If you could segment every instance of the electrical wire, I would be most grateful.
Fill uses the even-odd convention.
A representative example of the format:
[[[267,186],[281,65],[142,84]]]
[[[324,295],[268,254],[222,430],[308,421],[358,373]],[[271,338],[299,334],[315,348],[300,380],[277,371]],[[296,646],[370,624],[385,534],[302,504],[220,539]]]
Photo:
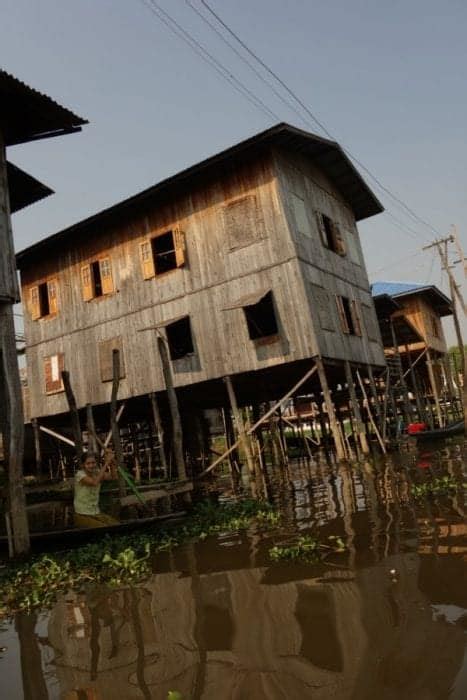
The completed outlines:
[[[283,88],[305,112],[322,130],[329,138],[335,141],[336,139],[326,127],[297,95],[280,77],[277,73],[270,68],[230,27],[210,6],[206,0],[199,0],[206,9],[233,38],[242,46],[244,50],[262,66],[264,70],[280,84]],[[416,222],[425,226],[433,233],[438,236],[438,231],[429,223],[417,215],[415,211],[389,189],[357,158],[346,147],[342,146],[343,151],[363,170],[382,191],[401,207],[405,210],[406,214],[412,218]]]
[[[227,69],[199,42],[175,20],[154,0],[140,0],[170,31],[181,39],[218,73],[223,78],[228,82],[252,104],[259,109],[274,121],[280,121],[280,118],[258,97],[242,83]]]

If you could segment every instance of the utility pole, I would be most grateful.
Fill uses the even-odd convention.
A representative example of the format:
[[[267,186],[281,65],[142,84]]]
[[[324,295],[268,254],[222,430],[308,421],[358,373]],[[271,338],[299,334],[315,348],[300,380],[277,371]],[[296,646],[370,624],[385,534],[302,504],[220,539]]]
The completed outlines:
[[[465,258],[457,234],[457,230],[454,229],[455,232],[444,238],[436,240],[431,244],[422,249],[427,250],[436,247],[441,260],[442,268],[448,276],[453,313],[453,317],[463,373],[463,383],[462,400],[464,412],[464,421],[467,430],[467,365],[461,328],[460,325],[457,304],[458,302],[465,318],[466,312],[466,304],[459,286],[455,279],[449,262],[448,247],[449,243],[454,243],[458,251],[464,267],[464,274],[467,275]]]

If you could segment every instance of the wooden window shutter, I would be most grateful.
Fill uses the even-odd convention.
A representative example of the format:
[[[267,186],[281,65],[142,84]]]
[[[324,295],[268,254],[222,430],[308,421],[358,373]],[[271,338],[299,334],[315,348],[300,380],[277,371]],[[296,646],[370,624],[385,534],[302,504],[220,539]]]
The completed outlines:
[[[99,362],[101,381],[104,382],[112,381],[113,377],[113,349],[119,349],[120,373],[120,379],[123,379],[126,375],[125,364],[123,350],[123,344],[121,336],[119,336],[100,342],[98,347],[99,357]]]
[[[177,268],[184,266],[185,262],[185,236],[179,227],[174,227],[173,232],[172,230],[176,259],[176,264]]]
[[[39,289],[38,286],[34,286],[30,288],[29,294],[30,308],[31,316],[32,320],[36,320],[40,318],[41,315],[40,310]]]
[[[58,312],[57,293],[57,281],[58,280],[54,279],[47,282],[47,288],[49,307],[49,314],[55,314]]]
[[[99,260],[99,268],[101,277],[102,291],[103,295],[110,294],[114,293],[114,286],[110,258],[107,257]]]
[[[322,215],[320,212],[316,212],[316,219],[319,233],[323,246],[327,248],[328,246],[327,238]]]
[[[337,253],[342,256],[346,256],[346,247],[345,242],[340,229],[338,225],[333,222],[332,227],[333,231],[333,235],[335,243],[335,248]]]
[[[345,334],[349,334],[350,332],[342,300],[341,296],[336,296],[336,302],[341,323],[342,330]]]
[[[140,256],[142,272],[144,279],[149,279],[155,277],[155,271],[154,260],[152,251],[151,240],[146,240],[140,243]]]
[[[44,359],[45,392],[49,394],[63,391],[62,373],[65,367],[64,358],[64,353],[59,353],[45,358]]]
[[[92,277],[91,264],[86,265],[82,266],[81,271],[82,293],[82,297],[84,301],[90,301],[93,297],[93,288]]]
[[[362,327],[359,310],[358,305],[356,300],[351,300],[351,310],[353,325],[354,325],[355,335],[362,337]]]

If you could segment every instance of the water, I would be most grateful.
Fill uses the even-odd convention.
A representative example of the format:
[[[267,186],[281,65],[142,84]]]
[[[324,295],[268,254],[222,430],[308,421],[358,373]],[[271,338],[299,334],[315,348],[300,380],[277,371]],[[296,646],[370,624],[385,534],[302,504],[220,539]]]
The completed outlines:
[[[411,453],[374,464],[331,467],[325,464],[293,467],[289,484],[276,489],[278,505],[284,514],[284,526],[275,532],[230,534],[188,545],[156,558],[154,575],[142,584],[121,590],[99,588],[62,595],[50,611],[32,615],[19,614],[9,625],[0,626],[0,675],[1,698],[7,700],[131,700],[151,698],[165,700],[169,690],[179,690],[184,700],[320,699],[357,700],[465,700],[467,696],[467,566],[467,530],[463,492],[433,500],[409,498],[411,485],[445,473],[466,481],[465,457],[459,444],[434,453]],[[320,564],[272,563],[268,556],[269,546],[317,528],[323,540],[332,534],[342,537],[347,547],[345,554],[333,554]]]

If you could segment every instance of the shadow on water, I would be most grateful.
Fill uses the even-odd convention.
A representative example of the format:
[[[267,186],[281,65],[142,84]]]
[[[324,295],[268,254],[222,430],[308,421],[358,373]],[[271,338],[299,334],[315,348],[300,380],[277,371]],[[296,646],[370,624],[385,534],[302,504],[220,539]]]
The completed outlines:
[[[467,698],[467,661],[464,656],[467,626],[467,534],[464,491],[460,490],[447,497],[412,499],[411,486],[448,473],[461,483],[466,481],[466,463],[460,446],[453,445],[436,452],[410,453],[379,461],[348,465],[317,463],[295,465],[286,484],[274,490],[276,503],[284,515],[280,531],[229,534],[184,546],[157,557],[153,577],[138,586],[115,591],[101,587],[62,596],[50,611],[36,615],[19,614],[9,628],[0,631],[0,668],[4,697],[13,700],[77,700],[166,699],[170,690],[178,690],[184,700],[334,698],[345,700],[423,700]],[[321,564],[270,563],[268,548],[298,532],[318,531],[322,539],[334,534],[345,540],[346,552],[329,556]]]

